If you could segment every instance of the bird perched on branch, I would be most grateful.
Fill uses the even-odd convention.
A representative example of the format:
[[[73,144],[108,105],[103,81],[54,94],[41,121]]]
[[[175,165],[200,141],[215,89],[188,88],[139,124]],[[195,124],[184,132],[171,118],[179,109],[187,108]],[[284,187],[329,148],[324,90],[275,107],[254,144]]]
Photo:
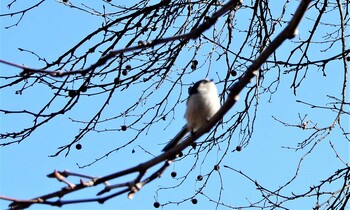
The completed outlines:
[[[187,123],[180,132],[176,135],[174,139],[169,142],[162,150],[164,152],[169,150],[178,144],[182,139],[188,132],[194,132],[197,130],[205,123],[219,110],[220,106],[220,102],[216,86],[212,80],[204,79],[195,83],[189,90],[189,96],[187,100],[187,106],[185,116]]]

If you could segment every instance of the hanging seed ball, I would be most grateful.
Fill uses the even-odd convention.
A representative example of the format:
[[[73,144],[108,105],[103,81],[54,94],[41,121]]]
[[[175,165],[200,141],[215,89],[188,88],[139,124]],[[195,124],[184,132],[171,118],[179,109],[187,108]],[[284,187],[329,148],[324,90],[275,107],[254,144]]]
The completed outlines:
[[[127,130],[127,126],[126,125],[122,125],[121,128],[122,131],[126,131]]]
[[[141,40],[139,41],[138,42],[138,46],[143,46],[144,42]]]
[[[122,75],[125,76],[129,73],[128,72],[125,68],[123,71],[122,69]]]
[[[76,143],[76,148],[77,150],[81,150],[82,148],[82,146],[79,142],[77,145]]]
[[[233,75],[233,77],[237,76],[237,72],[234,70],[233,69],[230,73],[232,77]]]
[[[128,65],[127,64],[125,68],[127,69],[125,70],[130,70],[131,69],[131,65],[129,64]]]
[[[240,152],[242,149],[242,147],[238,145],[237,147],[236,145],[236,151]]]
[[[190,201],[194,204],[197,204],[198,202],[199,201],[195,198],[194,198]]]
[[[158,202],[154,202],[153,206],[156,208],[159,208],[160,207],[160,203]]]
[[[171,173],[171,177],[175,178],[177,175],[178,174],[174,171],[172,172]]]
[[[202,175],[198,175],[197,178],[198,181],[202,181],[203,180],[203,176]]]
[[[75,97],[77,93],[76,92],[75,90],[69,90],[68,94],[70,98],[71,97]]]
[[[346,57],[346,59],[349,63],[350,60],[350,56]]]
[[[87,91],[87,87],[85,86],[81,86],[80,89],[81,92],[86,92]]]
[[[218,171],[220,169],[219,165],[215,165],[214,168],[214,170]]]

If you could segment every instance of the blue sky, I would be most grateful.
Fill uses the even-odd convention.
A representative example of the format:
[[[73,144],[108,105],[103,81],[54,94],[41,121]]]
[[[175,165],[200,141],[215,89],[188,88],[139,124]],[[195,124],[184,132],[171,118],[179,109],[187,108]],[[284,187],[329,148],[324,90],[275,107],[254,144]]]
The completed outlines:
[[[339,97],[342,83],[342,72],[338,62],[331,62],[326,69],[327,77],[316,69],[311,69],[307,77],[295,96],[290,86],[293,76],[282,74],[279,89],[270,99],[268,94],[259,97],[259,110],[254,135],[248,146],[241,151],[226,155],[221,165],[220,173],[213,173],[204,191],[212,199],[217,199],[223,186],[222,202],[227,202],[234,206],[242,206],[249,205],[249,201],[255,201],[259,194],[256,190],[254,184],[232,170],[222,167],[226,165],[238,169],[256,180],[266,188],[276,189],[293,177],[301,157],[305,155],[311,146],[299,151],[289,150],[281,147],[294,147],[309,135],[311,131],[300,132],[297,128],[286,127],[274,120],[272,116],[286,122],[299,123],[298,114],[318,123],[319,127],[328,126],[334,119],[336,113],[316,110],[295,101],[299,100],[322,105],[332,102],[325,95],[334,95]],[[91,133],[82,142],[83,150],[74,150],[66,157],[62,154],[55,158],[47,157],[57,152],[57,147],[69,143],[77,132],[80,126],[63,116],[56,119],[51,123],[41,128],[29,138],[21,143],[0,148],[1,165],[0,194],[23,199],[34,197],[60,189],[64,185],[45,176],[55,170],[66,170],[98,176],[106,175],[126,168],[151,158],[150,154],[144,152],[138,145],[149,151],[154,155],[158,155],[163,146],[185,122],[183,117],[185,102],[176,107],[176,116],[172,122],[167,121],[159,127],[153,126],[147,135],[142,135],[137,143],[115,153],[90,167],[79,169],[76,164],[84,165],[103,155],[116,145],[116,141],[123,141],[130,138],[136,132],[117,132]],[[3,28],[16,22],[18,17],[8,18],[1,18],[1,59],[39,69],[43,65],[34,55],[20,51],[18,47],[33,51],[51,61],[73,46],[86,35],[101,25],[101,19],[67,7],[55,1],[46,1],[43,5],[26,14],[18,26],[7,29]],[[181,201],[192,196],[203,183],[194,181],[198,174],[206,175],[223,155],[224,141],[220,147],[216,145],[206,158],[204,153],[199,158],[197,166],[180,187],[172,188],[181,181],[170,178],[170,172],[175,170],[180,178],[190,170],[195,160],[193,155],[170,166],[163,176],[143,188],[133,200],[129,200],[123,195],[110,200],[103,205],[92,203],[63,206],[63,209],[153,209],[155,199],[162,203]],[[306,156],[301,165],[298,177],[283,193],[301,193],[308,190],[309,186],[318,184],[320,180],[325,179],[339,168],[345,167],[339,160],[329,145],[331,141],[338,153],[345,161],[349,161],[349,146],[339,129],[335,129],[327,138],[320,142],[310,155]],[[21,110],[26,109],[37,111],[53,93],[43,85],[34,86],[22,95],[14,94],[22,85],[0,90],[1,109]],[[74,112],[69,113],[70,117],[85,121],[101,103],[103,96],[92,99],[83,99]],[[30,118],[23,115],[14,116],[1,114],[1,132],[19,129],[30,123]],[[125,92],[118,92],[107,113],[118,112],[129,102],[124,99],[137,99],[139,89],[135,87]],[[213,209],[217,205],[204,196],[198,195],[198,204],[194,205],[189,201],[185,201],[179,205],[166,205],[164,209]],[[294,209],[309,209],[315,200],[306,198],[289,202],[287,206]],[[99,186],[64,198],[92,197],[103,187]],[[19,69],[0,64],[1,76],[21,73]],[[288,57],[292,42],[288,41],[278,51],[282,57]],[[207,75],[205,70],[189,76],[187,81],[195,81]],[[235,132],[230,143],[235,145],[240,143],[240,136]],[[13,5],[13,11],[20,10],[26,2],[19,2]],[[304,36],[303,29],[308,27],[309,21],[305,20],[300,29],[300,37]],[[107,128],[119,128],[124,122],[116,121],[114,125],[106,124]],[[243,101],[239,101],[231,114],[243,108]],[[9,203],[0,199],[0,208],[5,209]],[[34,205],[30,209],[48,209],[48,206]],[[2,14],[8,12],[5,2],[1,7]],[[220,61],[214,69],[227,68]],[[328,190],[338,189],[341,185],[333,184]],[[216,71],[211,71],[208,77],[215,79]],[[182,100],[186,98],[187,88],[183,88]],[[344,124],[349,129],[349,119],[343,118]],[[319,59],[319,51],[315,50],[314,59]],[[93,63],[96,58],[92,57],[88,62]],[[160,97],[165,92],[160,92],[156,97]],[[222,205],[218,209],[226,209]],[[245,27],[243,22],[239,27]],[[241,98],[246,97],[243,92]]]

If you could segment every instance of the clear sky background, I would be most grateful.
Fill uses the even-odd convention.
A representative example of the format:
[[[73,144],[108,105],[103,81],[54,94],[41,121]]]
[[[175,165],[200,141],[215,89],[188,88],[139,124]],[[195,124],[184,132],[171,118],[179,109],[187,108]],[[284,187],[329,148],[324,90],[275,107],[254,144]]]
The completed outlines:
[[[269,102],[269,95],[263,95],[260,99],[260,105],[254,135],[249,145],[240,152],[235,152],[226,156],[221,165],[220,173],[213,173],[205,190],[214,201],[218,199],[222,181],[224,185],[222,201],[229,203],[233,206],[242,206],[249,205],[249,201],[255,201],[259,193],[255,189],[254,184],[235,172],[222,166],[227,165],[242,171],[269,189],[276,189],[294,176],[300,159],[310,148],[299,151],[289,150],[281,147],[294,147],[311,133],[307,131],[301,132],[296,128],[286,127],[274,120],[272,115],[286,122],[299,123],[298,112],[301,116],[308,114],[307,119],[317,122],[319,127],[327,126],[334,120],[336,113],[311,109],[307,106],[296,102],[296,100],[303,100],[310,103],[324,105],[330,102],[326,95],[340,96],[342,82],[342,70],[335,61],[327,65],[326,76],[316,69],[311,69],[303,85],[295,96],[291,88],[292,76],[282,76],[280,86]],[[185,123],[183,115],[186,103],[181,103],[176,110],[178,114],[170,125],[168,120],[162,127],[154,127],[135,144],[117,152],[89,167],[80,170],[77,165],[88,164],[115,147],[115,141],[130,138],[130,132],[121,132],[93,133],[87,136],[82,150],[73,150],[66,158],[63,154],[53,158],[47,156],[56,153],[58,147],[71,141],[80,126],[62,116],[40,129],[29,138],[21,143],[0,148],[0,195],[25,199],[56,191],[65,185],[45,176],[55,170],[66,170],[98,176],[106,175],[127,168],[153,157],[136,145],[140,145],[154,155],[158,155],[164,145]],[[19,17],[1,18],[1,59],[39,69],[43,65],[34,55],[18,50],[21,48],[33,51],[51,61],[73,46],[89,33],[101,25],[102,19],[64,6],[56,1],[46,1],[43,5],[26,14],[17,26],[5,30],[5,27],[16,23]],[[184,176],[195,161],[192,156],[169,167],[162,177],[144,187],[133,200],[129,200],[123,195],[108,201],[103,205],[92,203],[63,206],[63,209],[154,209],[153,204],[157,199],[161,204],[171,201],[176,202],[191,197],[202,183],[195,181],[197,174],[207,174],[222,155],[223,151],[214,146],[214,150],[201,166],[195,168],[183,185],[173,188],[179,181],[172,178],[169,173],[174,170],[178,172],[178,177]],[[327,178],[339,168],[346,167],[338,159],[330,146],[330,140],[334,145],[337,152],[344,161],[349,161],[349,142],[345,141],[340,130],[336,128],[302,163],[298,177],[284,193],[292,192],[299,193],[306,191],[310,186],[319,184],[319,181]],[[22,86],[18,86],[0,90],[1,109],[22,110],[38,110],[52,92],[43,86],[35,86],[22,95],[13,94]],[[30,118],[22,115],[15,116],[1,114],[1,133],[17,129],[30,124]],[[185,201],[179,205],[167,205],[164,209],[214,209],[216,205],[206,197],[198,195],[198,204],[194,205],[189,201]],[[87,119],[87,114],[98,107],[99,102],[84,98],[85,102],[68,115],[80,119]],[[291,209],[310,209],[315,200],[306,198],[288,203]],[[131,93],[121,93],[110,105],[119,104],[124,107],[125,99],[137,97],[137,89],[131,89]],[[65,199],[80,197],[93,197],[103,186],[66,196]],[[0,64],[1,76],[21,73],[19,69]],[[288,57],[292,42],[288,41],[277,52]],[[14,4],[13,11],[19,10],[32,2],[22,1]],[[198,73],[187,80],[196,81],[205,77],[205,73]],[[309,25],[307,20],[303,20],[299,36],[304,36],[303,32]],[[7,1],[1,4],[1,13],[8,13]],[[39,205],[33,205],[30,209],[39,209],[58,208]],[[240,144],[239,136],[235,134],[230,144]],[[5,209],[10,202],[0,200],[0,209]],[[103,1],[95,5],[89,1],[89,5],[101,8]],[[345,122],[349,132],[349,118],[342,118]],[[330,185],[329,190],[338,189],[342,186]],[[322,57],[316,50],[313,60]],[[227,68],[218,61],[217,69]],[[239,101],[236,109],[242,108],[243,101]],[[119,106],[108,111],[120,112]],[[208,77],[215,79],[216,73],[212,72]],[[107,126],[118,128],[123,123]],[[188,90],[183,88],[183,100]],[[239,27],[244,27],[244,21],[241,22]],[[93,56],[89,62],[95,62]],[[340,51],[340,46],[333,48]],[[222,205],[218,209],[226,209]],[[307,17],[312,17],[311,12]]]

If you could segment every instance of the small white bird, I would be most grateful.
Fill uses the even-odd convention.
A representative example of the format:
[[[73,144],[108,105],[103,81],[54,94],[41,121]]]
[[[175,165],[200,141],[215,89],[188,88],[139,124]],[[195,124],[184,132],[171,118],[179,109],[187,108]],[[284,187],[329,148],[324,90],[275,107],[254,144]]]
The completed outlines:
[[[185,113],[185,117],[188,124],[179,132],[177,136],[164,147],[162,151],[167,151],[172,148],[179,143],[184,136],[189,132],[193,132],[197,130],[205,123],[219,110],[220,106],[220,102],[216,86],[212,81],[213,80],[204,79],[195,83],[189,90],[189,96],[187,100],[187,108]]]

